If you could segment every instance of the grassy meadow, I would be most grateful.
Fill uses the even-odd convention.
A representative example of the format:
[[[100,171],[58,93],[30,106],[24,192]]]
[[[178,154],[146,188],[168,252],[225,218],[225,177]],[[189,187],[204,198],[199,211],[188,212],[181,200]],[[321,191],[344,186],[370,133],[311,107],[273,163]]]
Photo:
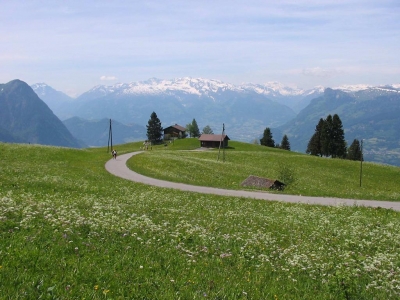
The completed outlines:
[[[250,175],[278,179],[288,184],[284,193],[299,195],[381,200],[400,201],[400,168],[396,167],[364,162],[362,172],[362,182],[360,188],[360,162],[338,159],[323,158],[246,143],[230,141],[230,148],[225,150],[225,161],[223,161],[223,152],[216,149],[209,151],[179,151],[175,150],[196,149],[200,145],[197,139],[177,140],[174,145],[158,146],[153,149],[166,151],[147,151],[140,155],[135,156],[128,161],[128,166],[139,173],[152,177],[166,180],[204,186],[208,186],[231,189],[244,189],[240,184]]]
[[[207,195],[157,188],[131,182],[115,177],[105,171],[104,164],[111,156],[104,148],[80,150],[64,148],[0,143],[0,299],[340,299],[398,299],[400,295],[400,213],[391,210],[341,206],[332,207],[291,204]],[[284,156],[294,164],[296,155],[302,161],[304,156],[279,151],[275,149],[267,150],[251,145],[239,144],[227,152],[225,165],[232,164],[234,156],[243,161],[243,173],[247,173],[252,157],[265,156],[267,162],[273,155]],[[153,147],[153,151],[138,156],[142,159],[166,156],[174,165],[173,150],[190,149],[190,141],[184,141],[189,145],[177,144]],[[190,160],[199,167],[215,161],[217,152],[191,153],[183,168],[190,168]],[[375,180],[399,175],[392,168],[382,167]],[[140,149],[140,143],[116,146],[120,154]],[[289,164],[295,171],[297,182],[301,180],[300,166]],[[177,157],[186,157],[185,151],[175,153]],[[339,169],[332,160],[332,167]],[[253,175],[273,174],[266,172]],[[156,172],[149,166],[150,173]],[[386,190],[382,195],[390,195]]]

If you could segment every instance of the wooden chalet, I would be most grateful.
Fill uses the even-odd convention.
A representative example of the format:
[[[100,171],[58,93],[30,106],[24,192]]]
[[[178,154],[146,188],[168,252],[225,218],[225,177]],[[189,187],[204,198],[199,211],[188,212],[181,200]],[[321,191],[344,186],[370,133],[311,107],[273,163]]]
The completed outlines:
[[[183,127],[177,124],[175,124],[164,129],[164,139],[182,138],[186,137],[186,128]]]
[[[221,147],[228,147],[228,141],[230,140],[228,136],[227,135],[213,134],[203,134],[199,137],[200,145],[201,147],[212,148],[217,148],[220,146],[221,140],[222,142]]]

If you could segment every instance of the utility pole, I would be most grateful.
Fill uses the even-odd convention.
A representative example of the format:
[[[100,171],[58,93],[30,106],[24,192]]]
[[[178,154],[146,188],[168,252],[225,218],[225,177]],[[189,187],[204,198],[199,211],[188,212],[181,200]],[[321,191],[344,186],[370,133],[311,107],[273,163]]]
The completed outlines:
[[[223,127],[220,143],[219,147],[218,158],[217,160],[219,161],[221,146],[222,144],[223,152],[222,159],[224,163],[225,161],[225,144],[224,140],[225,130],[224,124],[223,122]]]
[[[111,151],[113,150],[112,139],[112,123],[110,118],[109,127],[109,132],[108,145],[107,152],[110,152],[110,143],[111,145]]]
[[[363,139],[361,139],[361,147],[360,145],[361,151],[360,166],[360,188],[362,185],[362,171],[363,155]]]

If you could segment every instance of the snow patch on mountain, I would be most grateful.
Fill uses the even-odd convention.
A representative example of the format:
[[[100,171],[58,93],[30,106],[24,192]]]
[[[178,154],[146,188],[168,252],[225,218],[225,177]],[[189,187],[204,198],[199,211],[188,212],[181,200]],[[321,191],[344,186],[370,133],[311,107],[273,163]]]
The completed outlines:
[[[288,86],[276,81],[271,81],[264,84],[245,83],[237,85],[222,82],[218,80],[201,78],[182,77],[168,80],[155,78],[151,78],[145,81],[126,83],[118,83],[110,86],[102,85],[97,86],[85,93],[90,99],[107,96],[111,94],[124,96],[127,95],[158,95],[165,94],[174,96],[183,103],[184,95],[192,95],[200,97],[207,97],[212,100],[218,99],[218,94],[226,91],[230,91],[244,93],[255,93],[263,95],[270,99],[290,106],[289,101],[293,101],[297,99],[309,98],[314,96],[316,97],[324,92],[325,87],[319,86],[307,90],[294,86]],[[352,93],[371,89],[385,91],[396,92],[400,92],[400,84],[384,85],[375,87],[364,84],[356,85],[343,85],[333,88]],[[291,100],[283,100],[285,99],[293,99]]]
[[[266,96],[271,98],[284,97],[307,96],[316,93],[323,93],[325,88],[321,86],[314,87],[313,89],[307,90],[302,89],[295,86],[287,86],[281,83],[274,81],[268,82],[263,85],[259,84],[255,84],[249,83],[241,85],[244,90],[252,90],[258,94],[262,94]]]
[[[37,84],[33,84],[31,87],[35,92],[37,94],[40,96],[45,96],[48,89],[53,89],[45,83],[35,83]]]
[[[319,86],[309,90],[305,90],[295,87],[286,86],[278,82],[268,82],[263,85],[260,84],[246,83],[239,85],[235,85],[212,79],[184,77],[170,80],[163,80],[155,78],[152,78],[146,81],[134,82],[127,84],[117,84],[109,86],[96,86],[88,92],[95,92],[104,96],[112,93],[125,94],[153,94],[153,95],[165,93],[183,92],[189,94],[200,96],[207,96],[213,99],[212,95],[229,90],[237,92],[253,92],[271,97],[294,96],[305,96],[316,92],[320,93],[323,92],[324,88]]]
[[[367,85],[363,84],[359,84],[355,85],[343,85],[336,87],[332,88],[338,90],[340,90],[346,92],[356,92],[364,90],[366,90],[372,87],[372,86]]]
[[[377,90],[387,92],[400,92],[400,84],[374,86],[363,84],[358,84],[354,85],[343,85],[333,88],[334,89],[343,90],[341,91],[353,93],[356,92],[368,90]]]
[[[94,87],[86,93],[95,93],[102,96],[106,96],[113,93],[120,95],[139,95],[143,94],[150,95],[154,95],[166,93],[167,94],[174,94],[177,92],[182,92],[188,94],[200,96],[207,96],[214,99],[213,94],[228,90],[241,91],[242,89],[231,84],[223,83],[222,81],[200,78],[182,77],[184,78],[180,78],[169,80],[165,80],[154,78],[152,78],[146,81],[127,83],[120,83],[109,86],[102,85]]]

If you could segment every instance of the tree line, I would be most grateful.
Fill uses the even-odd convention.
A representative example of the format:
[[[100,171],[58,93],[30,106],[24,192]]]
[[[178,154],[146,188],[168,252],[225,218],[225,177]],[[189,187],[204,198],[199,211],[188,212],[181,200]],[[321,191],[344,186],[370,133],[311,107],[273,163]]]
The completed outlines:
[[[264,146],[270,147],[274,147],[290,151],[290,143],[287,135],[286,134],[284,135],[280,144],[275,144],[275,142],[272,136],[272,133],[269,127],[267,127],[264,131],[262,138],[260,140],[260,144]]]
[[[354,160],[362,160],[362,153],[360,141],[355,138],[349,148],[347,148],[342,122],[340,118],[336,113],[333,116],[329,115],[325,119],[321,118],[316,126],[315,131],[308,143],[306,153],[317,156],[321,156]]]
[[[355,138],[349,148],[347,148],[342,121],[338,115],[334,114],[334,115],[328,115],[325,119],[321,118],[316,126],[315,131],[308,143],[306,153],[311,155],[354,160],[362,160],[362,151],[360,141]],[[269,147],[273,147],[290,150],[290,143],[286,134],[284,135],[280,144],[275,144],[270,128],[267,127],[264,131],[262,138],[260,140],[260,144]]]

